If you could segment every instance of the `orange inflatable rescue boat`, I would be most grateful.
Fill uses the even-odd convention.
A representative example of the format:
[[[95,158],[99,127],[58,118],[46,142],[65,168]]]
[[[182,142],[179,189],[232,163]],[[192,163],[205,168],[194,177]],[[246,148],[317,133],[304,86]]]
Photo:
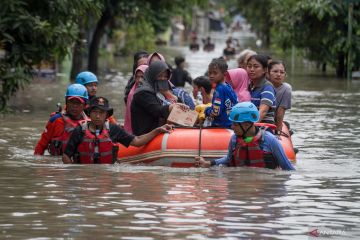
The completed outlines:
[[[130,146],[127,148],[120,144],[119,143],[118,160],[119,163],[141,164],[146,164],[159,166],[178,167],[194,167],[194,157],[199,155],[208,160],[215,159],[225,156],[228,151],[228,145],[233,132],[231,129],[217,128],[183,128],[175,128],[173,132],[164,134],[160,134],[146,145],[141,147],[136,147]],[[279,139],[289,160],[295,163],[296,157],[291,138],[287,127],[284,123],[283,126],[282,133]],[[273,129],[274,125],[256,123],[257,126],[269,126]]]

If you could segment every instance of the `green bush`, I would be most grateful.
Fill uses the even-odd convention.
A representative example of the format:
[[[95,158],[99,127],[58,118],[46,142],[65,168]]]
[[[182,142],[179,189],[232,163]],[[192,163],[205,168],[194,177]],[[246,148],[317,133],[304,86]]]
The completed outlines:
[[[153,26],[148,22],[144,20],[146,19],[141,19],[129,25],[126,30],[125,40],[125,44],[123,48],[121,49],[121,53],[125,55],[133,54],[135,52],[139,50],[146,50],[150,52],[155,50],[155,32]]]

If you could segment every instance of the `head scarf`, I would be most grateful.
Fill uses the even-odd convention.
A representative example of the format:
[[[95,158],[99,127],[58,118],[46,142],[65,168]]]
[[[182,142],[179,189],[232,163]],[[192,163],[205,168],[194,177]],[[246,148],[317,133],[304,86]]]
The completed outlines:
[[[165,59],[162,54],[155,52],[151,54],[150,54],[148,58],[147,64],[150,65],[151,59],[155,56],[159,57],[161,61],[165,62]]]
[[[137,88],[139,84],[135,82],[128,95],[125,112],[124,124],[124,128],[128,133],[132,133],[131,120],[131,105],[134,93]],[[134,73],[135,76],[136,74],[136,72],[140,71],[144,73],[145,75],[145,72],[148,67],[147,65],[141,65],[137,67]]]
[[[138,51],[140,52],[136,52],[134,55],[133,71],[133,75],[134,75],[136,70],[138,66],[137,63],[139,59],[144,58],[148,58],[149,56],[148,52],[144,51]]]
[[[135,91],[135,95],[137,92],[144,91],[149,91],[155,93],[159,90],[156,83],[158,75],[162,72],[167,71],[168,71],[169,75],[170,76],[171,76],[171,72],[166,63],[162,61],[157,61],[155,62],[154,62],[149,66],[145,72],[144,77],[144,81],[142,85]]]
[[[239,103],[240,102],[249,101],[251,100],[250,92],[249,94],[248,88],[250,81],[247,73],[245,69],[240,68],[236,68],[238,69],[231,69],[227,71],[228,75],[230,79],[226,81],[231,85],[235,92],[238,98]]]

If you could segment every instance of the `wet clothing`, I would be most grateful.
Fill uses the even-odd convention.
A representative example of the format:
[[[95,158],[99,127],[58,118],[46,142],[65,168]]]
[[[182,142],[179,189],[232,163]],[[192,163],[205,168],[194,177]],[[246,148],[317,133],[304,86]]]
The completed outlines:
[[[158,87],[156,83],[157,76],[163,71],[168,70],[168,66],[163,61],[158,61],[151,64],[144,74],[144,82],[135,91],[131,105],[131,122],[133,133],[136,135],[141,135],[149,132],[165,123],[167,118],[169,114],[169,105],[164,105],[161,100],[157,97]]]
[[[97,131],[94,133],[90,131],[89,127],[87,122],[83,122],[81,125],[84,134],[81,143],[77,146],[78,154],[77,158],[75,163],[87,164],[91,164],[95,163],[100,164],[111,164],[115,162],[117,158],[117,153],[113,150],[115,146],[110,138],[109,133],[109,126],[108,122],[105,123],[102,131]]]
[[[191,43],[189,47],[190,50],[193,51],[199,51],[200,47],[198,43]]]
[[[235,55],[236,53],[235,48],[231,47],[228,47],[223,50],[223,55],[227,57],[231,57]]]
[[[261,128],[257,133],[250,141],[246,141],[242,138],[236,138],[236,143],[232,158],[229,165],[237,167],[241,166],[257,167],[264,168],[276,169],[279,165],[277,161],[273,156],[271,152],[263,151],[260,147],[260,142],[263,141],[264,135],[266,128]]]
[[[79,156],[81,161],[82,162],[78,162],[80,160],[78,159],[74,162],[83,163],[95,163],[94,160],[95,156],[94,151],[95,148],[94,141],[96,137],[96,133],[92,132],[88,129],[88,122],[86,122],[81,125],[75,128],[69,140],[66,148],[64,152],[67,156],[72,157]],[[135,137],[135,136],[129,134],[117,125],[109,123],[107,128],[106,123],[102,130],[97,137],[97,138],[101,140],[103,144],[99,145],[99,154],[102,155],[102,163],[110,163],[110,155],[109,151],[112,151],[112,148],[113,143],[120,143],[125,146],[128,147]],[[111,154],[111,163],[113,160],[112,156],[113,152]],[[111,147],[110,145],[111,140]]]
[[[260,81],[260,82],[258,86],[254,86],[250,80],[249,90],[251,95],[251,101],[259,110],[260,104],[264,104],[270,107],[270,108],[261,122],[270,123],[274,124],[275,106],[276,108],[275,92],[274,88],[271,82],[264,78]]]
[[[44,132],[42,134],[40,139],[37,144],[35,148],[34,155],[43,155],[46,149],[49,149],[51,155],[61,155],[64,149],[67,142],[69,136],[76,126],[80,124],[81,121],[87,119],[86,115],[83,113],[81,119],[77,120],[73,120],[66,114],[58,113],[51,117],[46,125]]]
[[[290,109],[291,109],[291,102],[292,90],[291,85],[287,84],[289,83],[284,83],[279,86],[280,87],[275,88],[276,98],[276,109],[279,107],[281,107],[287,110]]]
[[[206,51],[214,51],[215,48],[215,44],[208,42],[209,43],[205,43],[203,47],[203,50]]]
[[[260,144],[260,149],[264,152],[271,153],[274,159],[276,159],[276,160],[280,167],[284,170],[295,170],[291,163],[288,159],[285,153],[283,148],[278,140],[273,134],[268,131],[266,131],[262,134],[264,134],[261,139]],[[225,156],[221,158],[212,161],[212,165],[230,165],[234,152],[236,148],[237,140],[237,136],[234,134],[231,138],[229,143],[228,150],[228,154]],[[258,130],[259,132],[259,128],[257,128]]]
[[[232,123],[229,119],[229,114],[231,109],[237,102],[237,97],[234,91],[231,86],[227,83],[219,83],[216,87],[213,95],[212,102],[212,106],[205,109],[205,115],[208,117],[212,115],[214,116],[212,122],[212,126],[224,127],[225,128],[230,128]]]
[[[180,68],[177,68],[172,71],[172,75],[170,80],[172,84],[176,87],[184,87],[186,82],[188,82],[191,86],[192,84],[192,79],[189,73],[185,70]]]

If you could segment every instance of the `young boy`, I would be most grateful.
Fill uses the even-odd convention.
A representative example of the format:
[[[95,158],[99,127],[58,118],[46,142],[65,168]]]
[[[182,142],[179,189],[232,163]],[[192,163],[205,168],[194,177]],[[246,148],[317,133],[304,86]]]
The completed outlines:
[[[225,82],[225,73],[227,72],[228,66],[226,62],[223,58],[216,58],[209,64],[208,71],[209,78],[212,83],[216,85],[212,100],[212,106],[207,108],[205,111],[205,116],[213,118],[212,126],[222,127],[227,128],[231,128],[231,122],[228,117],[231,109],[237,102],[237,97],[231,86]]]
[[[199,76],[193,80],[193,91],[192,91],[194,99],[197,99],[198,93],[199,92],[201,93],[202,101],[203,99],[203,104],[206,104],[211,103],[212,97],[211,95],[212,87],[211,83],[208,77],[204,76]]]
[[[199,76],[193,80],[193,96],[196,102],[196,105],[195,110],[199,113],[198,117],[199,121],[199,123],[203,124],[203,126],[207,126],[208,122],[210,126],[210,122],[206,121],[205,110],[207,107],[211,107],[212,93],[212,85],[208,77],[204,76]]]
[[[73,131],[63,154],[63,164],[73,163],[90,164],[96,163],[101,164],[110,164],[116,162],[117,150],[114,151],[114,143],[120,143],[126,146],[141,146],[147,143],[160,133],[168,132],[172,129],[170,125],[164,125],[155,129],[148,133],[140,136],[134,136],[129,134],[117,125],[109,123],[107,119],[113,114],[113,109],[110,107],[107,99],[102,97],[95,97],[90,101],[90,105],[86,110],[90,118],[90,121],[85,121]]]

